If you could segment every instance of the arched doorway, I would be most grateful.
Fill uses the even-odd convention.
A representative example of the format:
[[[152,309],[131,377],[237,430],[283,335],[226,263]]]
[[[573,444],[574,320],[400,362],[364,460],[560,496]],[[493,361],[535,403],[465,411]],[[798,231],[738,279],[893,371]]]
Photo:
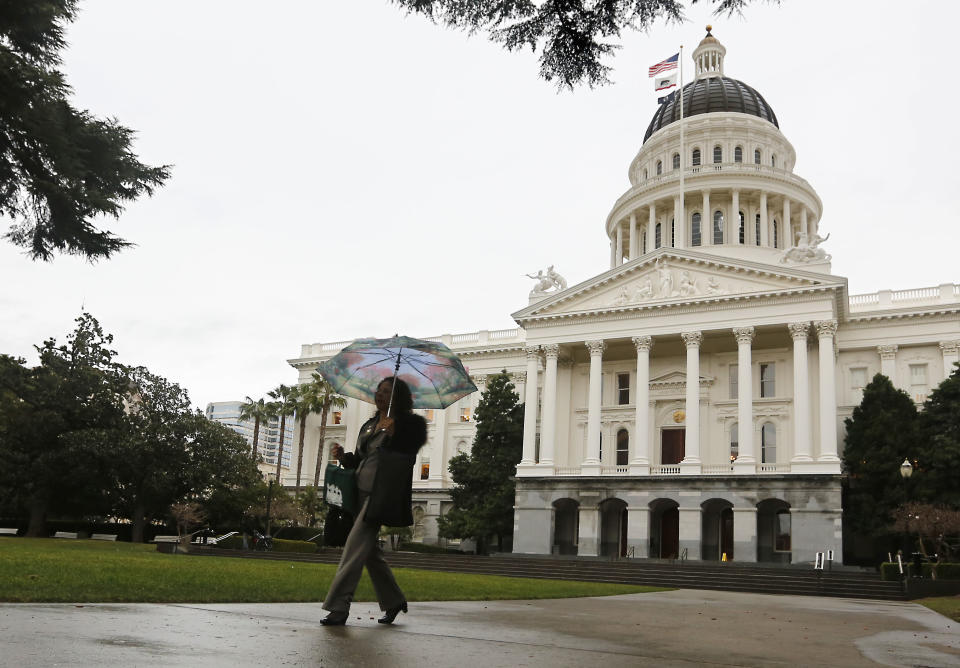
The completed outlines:
[[[733,560],[733,506],[729,501],[722,499],[709,499],[702,504],[702,532],[701,559],[706,560],[721,560],[725,554],[727,560]]]
[[[679,553],[679,518],[678,503],[671,499],[658,499],[650,503],[650,554],[651,558],[676,559]]]
[[[626,556],[627,542],[627,504],[620,499],[613,498],[603,501],[600,505],[600,556],[615,558]]]
[[[578,551],[577,543],[579,528],[579,504],[575,500],[568,498],[556,500],[553,504],[554,510],[554,523],[553,552],[562,555],[576,555]]]
[[[767,499],[757,504],[757,562],[791,563],[792,557],[792,531],[790,505],[781,499]]]

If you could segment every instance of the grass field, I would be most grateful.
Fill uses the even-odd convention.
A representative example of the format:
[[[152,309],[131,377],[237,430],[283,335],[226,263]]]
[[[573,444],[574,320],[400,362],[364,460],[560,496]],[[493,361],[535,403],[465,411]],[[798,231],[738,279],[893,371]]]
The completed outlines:
[[[954,596],[952,597],[940,597],[921,599],[914,601],[960,623],[960,596]]]
[[[322,600],[336,569],[335,565],[215,557],[159,554],[154,545],[87,541],[17,538],[0,538],[0,602],[313,602]],[[658,588],[624,585],[447,573],[397,567],[394,574],[410,601],[539,599],[595,596],[662,591]],[[356,601],[375,601],[371,583],[365,572],[356,594]]]

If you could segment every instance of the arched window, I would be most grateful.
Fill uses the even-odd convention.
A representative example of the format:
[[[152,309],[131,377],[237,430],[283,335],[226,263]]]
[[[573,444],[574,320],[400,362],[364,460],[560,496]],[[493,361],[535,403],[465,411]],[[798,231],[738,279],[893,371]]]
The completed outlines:
[[[772,167],[776,167],[776,157],[775,155],[771,155],[771,165]]]
[[[778,249],[779,245],[779,224],[777,220],[774,220],[773,225],[773,247]]]
[[[759,213],[755,216],[755,245],[761,245],[761,217]]]
[[[754,156],[754,163],[758,165],[762,164],[761,163],[761,153],[759,149],[755,149]]]
[[[626,429],[621,429],[617,432],[616,441],[616,466],[625,466],[628,464],[629,454],[629,436]]]
[[[662,246],[662,227],[661,223],[657,223],[655,227],[655,248],[658,249]]]
[[[736,460],[738,456],[739,445],[738,430],[738,423],[733,423],[730,433],[730,461],[732,462]]]
[[[699,166],[701,163],[701,153],[699,148],[693,149],[692,158],[692,166]]]
[[[763,425],[761,432],[761,463],[776,463],[777,459],[776,446],[776,426],[772,423],[768,422]]]
[[[679,153],[675,153],[672,158],[672,167],[675,171],[676,170],[680,168],[680,157]]]
[[[662,174],[662,161],[658,160],[656,164],[656,175],[659,175],[658,176]]]
[[[738,146],[735,149],[734,157],[735,163],[742,163],[743,159],[743,152],[742,147]]]
[[[718,245],[723,243],[723,237],[724,219],[722,211],[716,210],[713,215],[713,244]]]
[[[648,179],[648,170],[645,168],[643,171],[643,179],[646,180]]]
[[[702,242],[701,229],[701,214],[699,212],[692,214],[691,239],[691,245],[695,247],[700,246]]]
[[[670,240],[670,247],[675,247],[675,226],[674,219],[671,219]]]
[[[738,236],[738,241],[740,245],[745,244],[745,215],[743,211],[738,212],[739,217]]]
[[[720,145],[716,145],[713,149],[713,162],[716,164],[722,163],[722,148]]]
[[[646,253],[647,251],[647,232],[643,231],[641,238],[642,245],[641,248],[642,248],[641,253]]]

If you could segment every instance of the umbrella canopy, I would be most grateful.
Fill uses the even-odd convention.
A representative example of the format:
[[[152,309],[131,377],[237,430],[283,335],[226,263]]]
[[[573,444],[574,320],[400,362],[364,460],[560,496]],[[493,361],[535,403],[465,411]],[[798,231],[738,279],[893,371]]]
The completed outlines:
[[[396,375],[409,386],[415,408],[443,409],[477,389],[458,357],[446,346],[440,343],[401,336],[385,339],[357,339],[328,361],[321,363],[316,370],[341,394],[373,404],[377,386],[383,379]]]

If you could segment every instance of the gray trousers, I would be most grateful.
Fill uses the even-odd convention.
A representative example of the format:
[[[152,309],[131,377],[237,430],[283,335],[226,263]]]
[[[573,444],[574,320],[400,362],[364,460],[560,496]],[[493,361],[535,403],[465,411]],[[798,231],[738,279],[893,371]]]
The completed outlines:
[[[333,612],[348,612],[364,566],[370,575],[380,607],[383,611],[400,606],[405,600],[404,594],[399,587],[388,564],[385,560],[378,541],[379,525],[367,525],[364,520],[369,498],[363,500],[362,507],[346,540],[336,574],[321,608]]]

